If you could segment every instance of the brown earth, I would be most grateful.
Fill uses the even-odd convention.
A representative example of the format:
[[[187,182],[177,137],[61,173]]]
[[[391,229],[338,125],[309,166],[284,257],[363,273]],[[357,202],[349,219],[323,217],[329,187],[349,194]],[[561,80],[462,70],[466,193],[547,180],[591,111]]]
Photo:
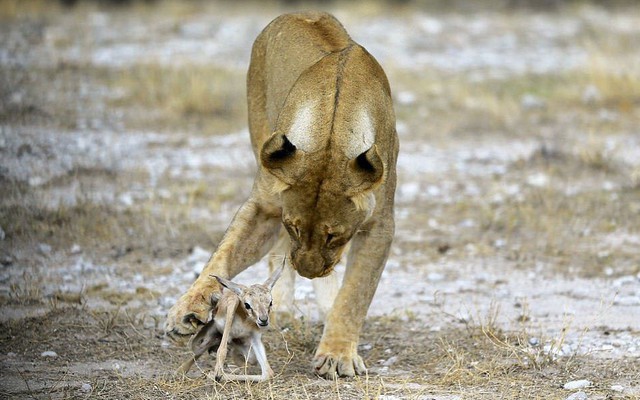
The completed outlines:
[[[425,1],[311,4],[334,13],[387,70],[394,94],[401,144],[395,244],[363,333],[359,349],[369,368],[368,376],[328,382],[313,375],[310,362],[322,330],[309,280],[298,279],[295,318],[281,317],[264,338],[276,378],[263,384],[214,383],[201,374],[213,366],[208,357],[185,380],[172,374],[188,352],[165,340],[162,330],[166,311],[193,280],[251,187],[254,165],[247,134],[244,80],[252,40],[267,22],[290,7],[274,3],[184,2],[134,2],[121,6],[81,2],[71,9],[43,1],[14,1],[0,2],[0,395],[4,398],[124,398],[423,399],[564,399],[581,390],[591,399],[640,399],[640,40],[640,10],[632,4],[606,8],[591,2],[552,2],[556,7],[526,7],[517,2],[478,2],[474,7]],[[264,260],[238,279],[248,282],[267,275]],[[565,383],[584,378],[592,383],[582,389],[564,389]]]

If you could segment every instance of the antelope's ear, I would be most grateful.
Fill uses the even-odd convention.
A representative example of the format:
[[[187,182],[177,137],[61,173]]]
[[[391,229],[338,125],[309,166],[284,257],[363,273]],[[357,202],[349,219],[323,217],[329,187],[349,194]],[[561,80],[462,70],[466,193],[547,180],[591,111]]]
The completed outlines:
[[[239,296],[241,295],[243,291],[246,287],[243,285],[237,284],[231,281],[221,277],[214,275],[212,275],[222,286],[234,292],[235,293]]]
[[[352,185],[351,190],[360,193],[373,187],[382,182],[384,175],[384,164],[375,144],[373,146],[353,159],[349,161],[349,167]]]
[[[277,281],[280,277],[285,266],[286,258],[283,262],[282,266],[275,270],[272,274],[267,280],[264,284],[266,286],[271,290]]]
[[[292,184],[296,180],[297,167],[300,163],[298,161],[302,155],[300,150],[288,139],[286,135],[277,132],[272,134],[270,138],[265,142],[260,152],[260,161],[263,167],[271,173],[283,181],[288,184]]]

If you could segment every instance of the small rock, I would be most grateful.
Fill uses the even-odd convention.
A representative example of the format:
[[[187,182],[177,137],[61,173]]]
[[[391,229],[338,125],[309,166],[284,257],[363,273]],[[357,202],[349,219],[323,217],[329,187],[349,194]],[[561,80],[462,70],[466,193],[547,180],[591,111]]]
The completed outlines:
[[[633,296],[619,296],[621,297],[615,299],[613,303],[615,305],[629,306],[633,306],[640,305],[640,296],[635,296],[631,295]]]
[[[580,391],[572,394],[565,399],[568,400],[587,400],[588,398],[587,394],[584,392]]]
[[[441,281],[445,279],[445,277],[443,274],[435,272],[430,272],[427,277],[428,280],[432,282],[436,282]]]
[[[464,323],[468,322],[472,320],[471,315],[468,311],[464,310],[461,310],[455,315],[458,321],[459,322]]]
[[[574,390],[588,387],[591,385],[591,381],[582,379],[584,380],[577,380],[568,382],[564,385],[564,389],[569,390]]]
[[[545,104],[544,100],[534,95],[530,94],[525,94],[521,99],[521,106],[526,110],[539,109],[544,108]]]
[[[613,282],[613,286],[616,287],[620,287],[628,285],[632,285],[636,283],[636,278],[631,275],[627,275],[629,276],[624,276],[614,280]]]
[[[36,187],[41,185],[45,183],[46,181],[43,177],[37,176],[31,176],[33,177],[29,177],[28,182],[29,185],[33,187]]]
[[[158,197],[162,198],[163,199],[170,199],[171,197],[171,191],[170,191],[166,189],[158,189],[156,193],[157,193]]]
[[[7,357],[12,358],[17,356],[18,355],[14,352],[9,352],[8,354],[7,352]]]
[[[211,251],[206,250],[196,245],[193,249],[186,262],[188,268],[191,268],[192,272],[197,279],[204,266],[211,257]]]
[[[44,243],[40,243],[39,245],[38,243],[38,251],[43,255],[48,255],[51,253],[52,249],[53,248],[49,245]]]
[[[10,94],[9,98],[9,102],[14,105],[19,105],[25,102],[25,93],[22,91],[17,91]]]
[[[420,187],[418,183],[416,182],[409,182],[411,183],[406,183],[400,186],[400,193],[404,199],[414,199],[418,197],[421,193],[422,192]]]
[[[546,174],[542,173],[534,173],[536,174],[529,175],[526,179],[527,184],[531,186],[538,187],[542,187],[547,186],[549,182],[549,178]]]
[[[494,240],[494,246],[497,248],[501,248],[505,247],[506,243],[506,240],[501,238]]]
[[[582,94],[582,102],[585,104],[593,104],[598,102],[601,101],[602,97],[600,90],[595,86],[593,85],[588,85],[584,90]]]
[[[472,228],[476,226],[476,224],[474,220],[470,219],[465,219],[458,224],[458,225],[463,228]]]
[[[171,308],[175,303],[176,303],[177,299],[173,297],[167,296],[168,297],[163,297],[159,298],[158,303],[159,305],[165,309]]]
[[[92,387],[91,385],[87,383],[83,383],[81,386],[80,391],[84,393],[90,393],[92,391]]]
[[[400,104],[406,105],[410,105],[416,102],[416,96],[413,92],[407,91],[400,91],[397,96],[397,99]]]
[[[598,112],[598,117],[601,121],[606,122],[616,122],[618,119],[618,114],[615,112],[609,110],[603,109]]]
[[[77,254],[81,253],[82,249],[81,248],[78,244],[73,244],[71,248],[70,249],[70,253],[73,254]]]
[[[9,266],[13,264],[13,258],[10,256],[5,256],[0,258],[0,264],[3,266]]]
[[[623,392],[624,390],[624,386],[620,385],[613,385],[609,388],[613,391],[618,392]]]
[[[399,135],[402,136],[406,135],[409,131],[409,126],[408,128],[407,124],[400,120],[397,120],[396,123],[396,130]]]
[[[132,194],[130,193],[122,193],[119,197],[118,195],[118,199],[121,204],[125,206],[130,207],[134,204],[134,200]]]
[[[54,358],[58,356],[56,352],[52,351],[46,351],[41,353],[41,357],[50,357]]]
[[[535,337],[531,337],[528,341],[531,346],[538,346],[540,343],[539,339]]]
[[[2,228],[1,226],[0,229],[0,240],[4,240],[6,236],[5,232]]]
[[[391,357],[385,361],[384,361],[382,365],[388,367],[396,363],[398,359],[398,357],[397,356],[393,356]]]
[[[195,246],[192,250],[190,255],[189,256],[188,261],[191,262],[199,262],[203,260],[207,260],[209,259],[211,255],[211,251],[203,248],[199,246]]]

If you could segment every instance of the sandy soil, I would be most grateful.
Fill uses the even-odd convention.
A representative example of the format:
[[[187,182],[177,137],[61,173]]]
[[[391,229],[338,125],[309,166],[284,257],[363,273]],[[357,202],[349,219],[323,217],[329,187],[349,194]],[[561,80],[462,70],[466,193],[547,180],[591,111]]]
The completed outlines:
[[[382,4],[349,5],[338,2],[329,8],[388,71],[394,93],[401,141],[395,244],[374,300],[360,348],[371,370],[367,378],[328,383],[312,375],[309,363],[321,331],[311,283],[299,277],[296,289],[296,319],[284,319],[267,335],[269,356],[279,374],[271,386],[220,386],[194,373],[187,382],[170,376],[187,351],[166,341],[161,332],[167,310],[192,282],[250,188],[255,167],[245,126],[244,77],[252,40],[266,23],[286,8],[270,6],[163,2],[114,8],[84,4],[72,9],[4,7],[0,44],[1,94],[0,129],[0,274],[2,395],[8,398],[385,398],[453,399],[466,398],[566,398],[578,390],[562,388],[566,382],[587,378],[592,384],[582,389],[590,398],[640,398],[640,137],[639,56],[640,14],[636,8],[605,9],[588,4],[542,11],[526,9],[430,10],[411,3],[394,9]],[[247,283],[267,276],[265,259],[237,278]]]

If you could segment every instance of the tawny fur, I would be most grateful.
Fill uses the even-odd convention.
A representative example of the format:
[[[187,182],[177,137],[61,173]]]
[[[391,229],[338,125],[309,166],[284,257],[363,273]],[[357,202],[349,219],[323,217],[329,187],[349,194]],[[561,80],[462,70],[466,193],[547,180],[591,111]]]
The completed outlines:
[[[289,256],[291,266],[298,274],[307,278],[329,277],[350,243],[344,279],[326,316],[325,328],[313,361],[315,372],[322,376],[352,376],[367,371],[357,351],[358,340],[370,304],[385,264],[394,233],[393,211],[398,145],[390,88],[382,68],[366,50],[351,39],[341,24],[331,15],[324,13],[302,13],[279,16],[265,28],[254,43],[247,79],[247,93],[251,142],[258,165],[257,175],[249,198],[240,208],[200,277],[169,312],[166,329],[172,337],[192,335],[207,319],[208,309],[207,299],[221,287],[210,275],[233,277],[263,257],[275,244]]]

